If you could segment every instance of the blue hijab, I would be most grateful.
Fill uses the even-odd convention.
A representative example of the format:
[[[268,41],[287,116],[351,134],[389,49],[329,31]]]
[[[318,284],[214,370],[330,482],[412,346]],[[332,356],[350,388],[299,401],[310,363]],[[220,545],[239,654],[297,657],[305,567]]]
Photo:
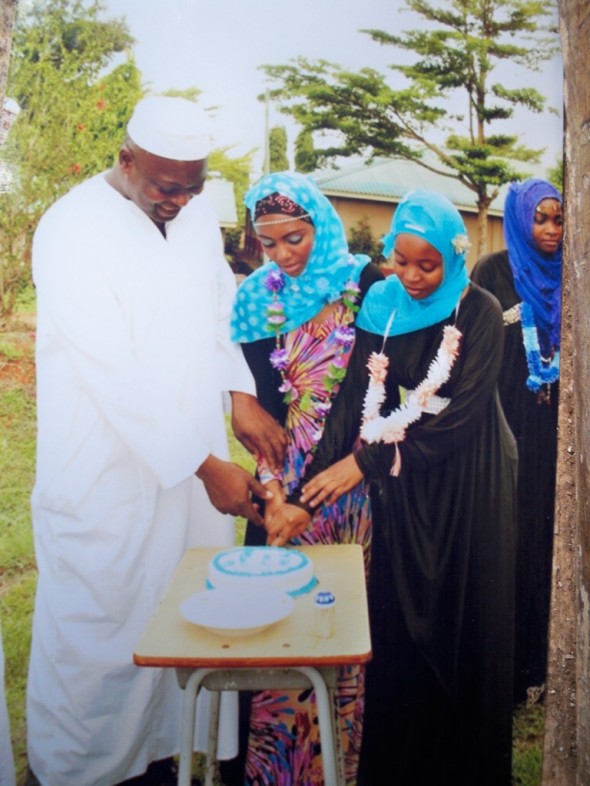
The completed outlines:
[[[326,304],[338,301],[348,281],[358,282],[362,270],[370,260],[365,255],[353,256],[349,253],[344,227],[333,206],[310,178],[296,172],[280,172],[265,176],[246,194],[245,203],[253,218],[258,201],[276,192],[287,197],[305,210],[311,219],[315,230],[314,244],[303,273],[295,278],[283,274],[284,286],[277,296],[284,305],[286,320],[278,332],[287,333],[314,317]],[[266,285],[269,274],[281,275],[280,267],[273,262],[268,262],[245,279],[238,291],[231,318],[231,333],[233,342],[246,343],[273,336],[275,331],[269,331],[267,323],[267,309],[274,301],[274,294]]]
[[[561,305],[561,283],[562,255],[561,246],[554,254],[548,255],[542,253],[533,239],[533,227],[535,210],[541,201],[548,198],[557,200],[562,204],[562,198],[558,190],[548,182],[540,179],[530,179],[520,183],[511,183],[505,202],[504,223],[504,233],[516,291],[521,300],[532,307],[542,355],[550,355],[553,348],[558,349],[560,345]]]
[[[396,275],[390,275],[386,280],[375,283],[369,290],[363,302],[357,321],[357,326],[371,333],[393,336],[413,332],[440,322],[447,318],[455,309],[463,291],[469,282],[465,261],[469,243],[463,219],[452,203],[443,195],[425,190],[415,190],[407,194],[398,205],[393,217],[390,233],[384,237],[384,254],[387,258],[392,252],[397,235],[404,233],[416,235],[427,241],[443,256],[443,278],[439,287],[424,300],[416,300],[409,296]]]

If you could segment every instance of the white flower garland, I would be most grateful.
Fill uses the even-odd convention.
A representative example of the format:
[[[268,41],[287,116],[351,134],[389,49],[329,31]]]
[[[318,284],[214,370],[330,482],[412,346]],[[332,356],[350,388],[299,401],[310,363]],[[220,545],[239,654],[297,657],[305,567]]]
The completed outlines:
[[[404,441],[408,426],[420,419],[430,397],[435,395],[440,388],[449,378],[451,370],[459,353],[459,347],[462,334],[454,325],[446,325],[443,331],[443,337],[436,356],[430,365],[426,378],[413,392],[406,402],[385,417],[380,415],[380,410],[386,396],[385,388],[389,359],[383,352],[372,352],[367,364],[370,374],[369,384],[364,398],[361,432],[361,438],[369,444],[381,441],[389,444],[396,443],[396,453],[391,473],[394,477],[398,476],[401,469],[401,458],[397,444]]]

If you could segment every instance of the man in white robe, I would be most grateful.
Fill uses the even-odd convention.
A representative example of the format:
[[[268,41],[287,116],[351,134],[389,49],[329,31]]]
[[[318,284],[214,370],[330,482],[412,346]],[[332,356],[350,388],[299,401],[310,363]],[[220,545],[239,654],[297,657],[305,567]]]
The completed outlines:
[[[38,406],[37,472],[32,502],[36,556],[39,570],[27,699],[29,767],[42,786],[111,786],[144,773],[149,764],[178,752],[181,697],[173,671],[134,667],[131,654],[187,547],[233,544],[233,518],[224,514],[258,516],[250,497],[265,491],[247,471],[229,462],[222,394],[231,391],[235,429],[250,449],[279,458],[284,439],[254,400],[254,384],[240,351],[229,341],[228,318],[236,285],[222,251],[220,230],[204,189],[209,144],[196,106],[180,98],[152,98],[140,102],[128,127],[128,136],[113,170],[87,180],[56,202],[42,218],[34,238],[33,265],[38,307],[37,344]]]

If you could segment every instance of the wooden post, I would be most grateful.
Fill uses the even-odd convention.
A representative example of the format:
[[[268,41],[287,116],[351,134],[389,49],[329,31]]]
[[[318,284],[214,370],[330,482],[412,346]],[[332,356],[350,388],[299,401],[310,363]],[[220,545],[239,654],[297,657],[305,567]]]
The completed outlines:
[[[590,312],[588,305],[590,285],[590,58],[587,44],[590,34],[590,7],[587,0],[559,0],[560,28],[564,64],[565,136],[565,226],[563,282],[562,367],[560,383],[560,401],[555,539],[549,661],[542,785],[547,786],[587,786],[590,782],[590,419]]]

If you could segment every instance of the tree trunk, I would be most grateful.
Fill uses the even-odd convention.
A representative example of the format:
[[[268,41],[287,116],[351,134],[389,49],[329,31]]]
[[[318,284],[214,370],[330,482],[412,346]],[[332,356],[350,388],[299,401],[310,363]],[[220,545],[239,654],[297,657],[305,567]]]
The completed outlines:
[[[0,109],[2,106],[5,98],[10,56],[12,37],[12,32],[16,14],[17,0],[0,0]]]
[[[586,415],[590,410],[590,354],[590,316],[586,301],[590,286],[590,214],[588,210],[590,186],[587,174],[590,170],[590,59],[587,43],[590,36],[590,7],[587,0],[560,0],[560,26],[565,75],[564,88],[566,126],[565,133],[565,229],[563,277],[563,313],[556,513],[550,642],[542,786],[588,786],[590,782],[590,466],[590,423]]]
[[[490,199],[485,196],[478,194],[477,204],[478,208],[477,229],[477,259],[478,259],[488,252],[487,245],[488,216]]]

